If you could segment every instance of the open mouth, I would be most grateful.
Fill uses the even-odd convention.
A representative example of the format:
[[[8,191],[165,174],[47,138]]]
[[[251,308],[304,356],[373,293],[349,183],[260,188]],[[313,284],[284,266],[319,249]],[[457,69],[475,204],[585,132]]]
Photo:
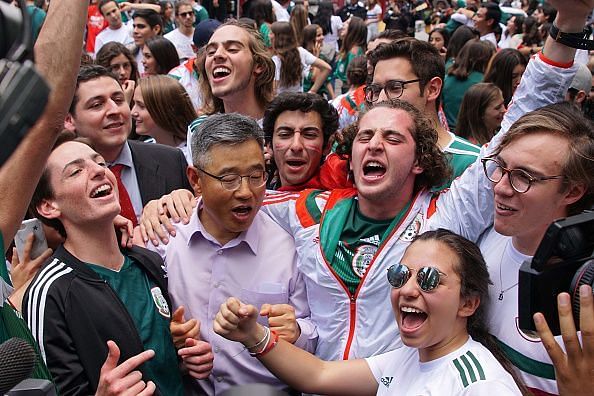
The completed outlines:
[[[417,308],[405,306],[401,306],[401,331],[414,330],[421,326],[426,320],[428,316],[425,312]]]
[[[92,191],[90,195],[91,198],[99,198],[107,196],[111,194],[113,187],[109,184],[104,184],[99,186]]]
[[[248,217],[253,209],[251,206],[243,205],[239,206],[237,206],[232,209],[232,213],[238,218],[241,219]]]
[[[386,167],[380,163],[376,161],[371,161],[366,163],[363,167],[363,172],[364,176],[372,178],[379,178],[383,176],[386,172]]]
[[[293,167],[297,168],[302,166],[306,164],[306,161],[302,160],[295,159],[291,160],[287,160],[286,163],[289,167]]]
[[[105,126],[104,129],[116,129],[121,127],[125,124],[122,122],[113,122],[115,123],[111,123]]]
[[[496,206],[498,210],[505,211],[515,211],[517,210],[510,207],[498,203]]]
[[[231,72],[229,68],[220,66],[214,69],[212,74],[214,78],[222,78],[227,77]]]

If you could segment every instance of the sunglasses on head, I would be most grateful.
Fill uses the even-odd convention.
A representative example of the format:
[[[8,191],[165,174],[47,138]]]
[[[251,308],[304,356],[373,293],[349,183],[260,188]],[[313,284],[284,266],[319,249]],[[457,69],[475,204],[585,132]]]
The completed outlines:
[[[441,276],[448,276],[434,267],[425,266],[417,270],[416,281],[423,292],[432,292],[440,283]],[[408,281],[412,275],[412,270],[403,264],[395,264],[388,268],[387,273],[388,281],[393,288],[402,288]]]

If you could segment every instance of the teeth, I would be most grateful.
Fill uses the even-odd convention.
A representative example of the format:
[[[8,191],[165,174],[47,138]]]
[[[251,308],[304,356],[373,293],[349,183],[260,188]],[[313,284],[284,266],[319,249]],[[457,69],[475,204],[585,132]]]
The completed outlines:
[[[216,67],[213,71],[213,75],[216,76],[218,76],[222,74],[227,75],[231,72],[230,71],[228,68],[224,67]]]
[[[366,167],[377,167],[384,168],[384,166],[378,162],[374,161],[373,161],[366,163]]]
[[[497,207],[502,210],[514,210],[513,208],[505,206],[501,204],[498,204]]]
[[[108,192],[111,190],[111,186],[107,184],[105,184],[98,187],[92,191],[91,196],[93,198],[100,194],[104,192]]]
[[[416,313],[421,314],[426,313],[422,311],[412,307],[401,307],[401,311],[409,313]]]

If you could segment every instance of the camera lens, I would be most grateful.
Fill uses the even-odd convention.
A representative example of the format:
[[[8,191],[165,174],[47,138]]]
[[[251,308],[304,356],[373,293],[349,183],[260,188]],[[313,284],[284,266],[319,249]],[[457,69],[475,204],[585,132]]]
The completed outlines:
[[[572,280],[569,292],[572,299],[572,308],[574,316],[574,320],[576,324],[579,323],[580,306],[579,287],[584,284],[589,285],[594,288],[594,260],[587,260],[576,272]]]

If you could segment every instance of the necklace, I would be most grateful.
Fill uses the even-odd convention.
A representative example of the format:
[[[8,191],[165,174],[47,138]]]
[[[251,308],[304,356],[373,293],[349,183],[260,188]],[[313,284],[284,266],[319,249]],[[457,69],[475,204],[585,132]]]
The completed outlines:
[[[509,245],[509,241],[508,241],[504,249],[500,262],[499,266],[500,284],[500,293],[498,298],[501,302],[504,298],[504,293],[510,290],[518,285],[519,281],[512,285],[504,289],[503,287],[502,274],[502,263],[504,258],[505,258]]]

